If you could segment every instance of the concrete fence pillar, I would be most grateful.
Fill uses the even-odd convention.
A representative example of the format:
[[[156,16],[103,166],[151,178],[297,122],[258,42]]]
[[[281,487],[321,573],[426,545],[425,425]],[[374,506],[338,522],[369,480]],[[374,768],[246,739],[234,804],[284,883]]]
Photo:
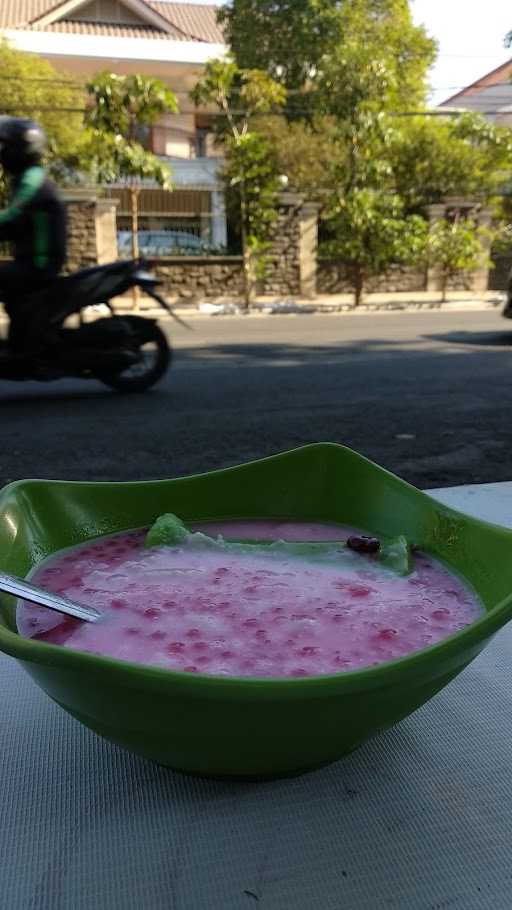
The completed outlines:
[[[481,205],[478,201],[462,198],[448,197],[443,202],[428,207],[429,224],[431,228],[437,221],[445,219],[449,214],[455,212],[466,218],[472,218],[478,227],[490,228],[492,224],[492,213],[490,209]],[[489,278],[489,258],[491,246],[491,238],[481,237],[482,251],[479,265],[469,276],[469,290],[476,293],[483,293],[488,290]],[[442,287],[442,271],[437,265],[428,268],[427,281],[427,291],[440,291]]]
[[[273,229],[269,248],[265,254],[266,266],[265,278],[260,283],[260,292],[271,295],[293,295],[311,297],[316,295],[317,261],[317,235],[318,207],[314,204],[306,202],[301,194],[286,191],[278,196],[277,217]]]
[[[73,188],[62,193],[63,199],[66,205],[68,226],[67,237],[67,254],[66,271],[70,272],[83,268],[116,260],[118,255],[116,216],[117,200],[98,197],[95,188]]]

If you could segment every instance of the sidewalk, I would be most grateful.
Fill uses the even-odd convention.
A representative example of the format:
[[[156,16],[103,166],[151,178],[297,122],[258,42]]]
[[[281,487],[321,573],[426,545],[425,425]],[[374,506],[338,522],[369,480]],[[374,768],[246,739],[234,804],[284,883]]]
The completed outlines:
[[[170,296],[166,298],[177,314],[187,318],[211,316],[244,316],[257,317],[279,314],[295,315],[320,313],[339,314],[350,313],[363,315],[378,312],[410,312],[418,310],[441,310],[446,311],[499,309],[505,304],[505,292],[488,291],[476,298],[472,292],[449,292],[446,302],[441,303],[439,292],[389,293],[366,294],[364,302],[355,308],[352,294],[319,295],[313,299],[288,296],[259,296],[249,313],[245,313],[238,299],[226,296],[186,302],[182,299]],[[143,297],[140,301],[139,312],[149,316],[163,316],[163,310],[157,307],[152,299]],[[131,299],[119,298],[113,302],[117,313],[133,312]]]
[[[245,313],[238,299],[226,296],[186,302],[182,299],[171,296],[165,298],[178,316],[188,319],[210,316],[242,316],[252,318],[283,314],[295,315],[316,314],[341,314],[350,313],[362,316],[377,312],[395,313],[399,311],[408,312],[423,310],[455,311],[460,310],[488,310],[501,308],[505,302],[505,292],[488,291],[476,298],[471,292],[449,292],[446,302],[441,303],[439,292],[416,292],[378,293],[365,295],[364,303],[355,308],[352,294],[319,295],[313,299],[278,296],[260,296],[249,313]],[[138,309],[134,310],[131,298],[127,296],[114,299],[113,303],[116,313],[125,314],[137,312],[148,317],[166,318],[165,312],[150,297],[141,297]],[[5,313],[0,305],[0,324],[6,321]],[[97,308],[96,315],[103,315],[102,308]],[[91,307],[91,317],[94,311]]]

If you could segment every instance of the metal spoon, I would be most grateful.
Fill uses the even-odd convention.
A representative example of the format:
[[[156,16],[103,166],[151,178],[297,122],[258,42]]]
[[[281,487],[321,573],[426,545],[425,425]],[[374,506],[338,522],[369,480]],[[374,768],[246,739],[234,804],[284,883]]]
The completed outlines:
[[[91,607],[80,605],[61,596],[34,586],[24,580],[0,571],[0,591],[13,595],[27,601],[85,621],[94,623],[102,620],[102,614]]]

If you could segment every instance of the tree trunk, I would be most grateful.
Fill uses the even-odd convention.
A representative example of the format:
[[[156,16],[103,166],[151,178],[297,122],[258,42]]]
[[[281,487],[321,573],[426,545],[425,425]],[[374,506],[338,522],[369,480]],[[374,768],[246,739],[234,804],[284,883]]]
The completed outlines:
[[[245,195],[245,188],[242,181],[240,190],[241,196],[241,232],[243,265],[243,284],[244,290],[243,297],[245,312],[249,311],[254,301],[254,271],[251,251],[247,243],[247,209]]]
[[[362,301],[363,297],[364,287],[364,274],[363,270],[360,265],[356,264],[354,267],[354,277],[353,281],[354,291],[354,298],[355,306],[358,307]]]
[[[441,281],[441,289],[442,293],[441,300],[442,303],[446,302],[447,298],[448,282],[449,278],[449,274],[447,270],[443,270]]]
[[[139,188],[135,186],[130,186],[131,206],[131,250],[133,259],[139,259],[138,229],[138,214]],[[135,311],[139,308],[140,300],[140,290],[137,286],[132,289],[132,306]]]

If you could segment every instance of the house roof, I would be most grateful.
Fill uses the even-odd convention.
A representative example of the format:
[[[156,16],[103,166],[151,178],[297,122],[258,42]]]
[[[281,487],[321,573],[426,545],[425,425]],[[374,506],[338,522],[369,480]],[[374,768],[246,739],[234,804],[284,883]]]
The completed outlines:
[[[509,90],[512,91],[511,81],[512,77],[512,59],[510,59],[455,94],[444,101],[441,106],[451,106],[455,102],[467,100],[469,96],[479,93],[483,90],[486,90],[503,86],[508,86]]]
[[[217,6],[212,5],[166,2],[154,0],[141,0],[141,6],[147,6],[148,10],[165,20],[166,28],[161,30],[154,24],[133,24],[83,22],[63,17],[49,24],[39,23],[42,18],[54,13],[58,16],[59,7],[68,6],[61,0],[0,0],[0,29],[15,29],[51,32],[80,35],[92,35],[122,38],[140,38],[171,39],[175,41],[201,42],[217,44],[224,44],[224,36],[216,20]]]

